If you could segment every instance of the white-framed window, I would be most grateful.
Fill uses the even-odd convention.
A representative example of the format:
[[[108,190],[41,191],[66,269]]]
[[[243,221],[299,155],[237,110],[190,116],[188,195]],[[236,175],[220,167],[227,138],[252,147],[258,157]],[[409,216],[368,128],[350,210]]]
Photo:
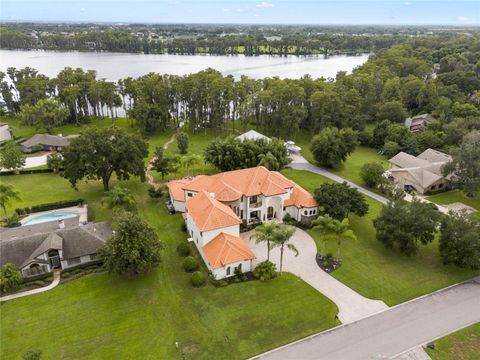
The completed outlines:
[[[80,257],[74,257],[76,258],[72,258],[67,260],[67,264],[70,266],[78,264],[82,263],[81,262],[81,261]]]
[[[231,270],[230,266],[226,268],[226,275],[230,275]]]
[[[93,261],[97,260],[98,258],[97,254],[90,254],[90,260]]]

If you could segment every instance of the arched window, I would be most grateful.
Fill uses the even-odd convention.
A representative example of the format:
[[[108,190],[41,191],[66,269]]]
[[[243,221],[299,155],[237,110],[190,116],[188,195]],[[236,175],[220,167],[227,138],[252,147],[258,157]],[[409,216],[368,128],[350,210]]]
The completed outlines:
[[[226,271],[226,275],[230,275],[230,267],[227,267]]]

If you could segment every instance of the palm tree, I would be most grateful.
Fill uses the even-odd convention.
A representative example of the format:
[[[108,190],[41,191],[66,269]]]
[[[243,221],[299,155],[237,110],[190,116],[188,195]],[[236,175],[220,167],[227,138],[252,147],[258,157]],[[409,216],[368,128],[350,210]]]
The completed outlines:
[[[117,186],[112,189],[106,193],[102,200],[102,204],[106,204],[108,208],[113,209],[122,208],[128,211],[136,211],[136,203],[133,195],[128,189],[118,186]]]
[[[20,193],[16,190],[15,189],[13,185],[9,184],[0,184],[0,205],[2,208],[6,219],[8,217],[6,208],[9,203],[14,200],[21,200]]]
[[[278,229],[278,224],[274,223],[265,223],[261,225],[260,225],[255,228],[255,233],[250,236],[250,239],[254,239],[257,244],[262,242],[266,242],[267,244],[267,260],[269,260],[270,250],[271,250],[271,246],[270,242],[271,242],[276,230]]]
[[[201,156],[196,154],[189,154],[184,156],[183,156],[181,161],[183,166],[187,169],[187,175],[189,175],[189,168],[194,166],[200,164],[202,160]]]
[[[349,229],[349,219],[345,219],[340,222],[339,220],[333,220],[331,227],[331,234],[336,238],[337,242],[337,258],[340,259],[340,250],[341,244],[343,240],[356,240],[356,236],[351,229]]]
[[[298,256],[299,253],[297,248],[292,244],[288,243],[291,238],[295,232],[295,228],[293,227],[281,224],[277,226],[276,230],[274,232],[272,240],[273,240],[273,246],[280,246],[280,276],[282,273],[283,259],[283,255],[285,246],[291,251],[295,252],[295,256]]]
[[[331,218],[327,213],[327,215],[319,217],[312,222],[313,226],[313,229],[319,230],[321,235],[322,235],[322,251],[321,255],[324,256],[326,255],[326,241],[328,238],[332,230],[332,224],[334,220],[335,219]]]

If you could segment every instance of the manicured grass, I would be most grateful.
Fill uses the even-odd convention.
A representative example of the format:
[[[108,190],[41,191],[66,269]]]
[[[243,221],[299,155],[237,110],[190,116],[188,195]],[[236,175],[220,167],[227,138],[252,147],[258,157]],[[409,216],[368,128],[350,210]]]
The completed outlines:
[[[467,197],[461,190],[455,190],[428,196],[427,199],[440,205],[444,205],[459,202],[469,206],[480,212],[480,195],[478,194],[475,198]]]
[[[449,360],[453,359],[458,360],[476,360],[480,359],[480,322],[457,332],[435,341],[435,349],[426,349],[427,352],[432,359],[433,360]]]
[[[368,147],[359,146],[355,150],[351,155],[347,157],[346,161],[337,168],[332,170],[332,172],[352,182],[360,185],[365,186],[360,174],[362,166],[366,163],[373,162],[377,162],[383,165],[384,169],[388,169],[388,160],[385,156],[378,154],[376,150]]]
[[[2,176],[0,179],[1,183],[13,184],[16,189],[21,193],[22,200],[13,202],[7,207],[10,214],[15,208],[24,207],[54,202],[64,200],[72,200],[82,198],[92,207],[94,208],[97,220],[104,220],[111,216],[111,211],[100,204],[103,193],[103,187],[100,182],[94,181],[82,181],[77,184],[78,191],[72,188],[69,181],[56,174],[50,173],[42,173],[40,174]],[[117,182],[113,177],[110,184],[111,188],[118,183],[136,192],[139,198],[146,195],[146,192],[142,193],[137,189],[143,189],[143,185],[137,180]]]
[[[442,264],[439,254],[437,240],[427,246],[422,246],[416,255],[408,257],[394,250],[388,249],[376,239],[375,232],[372,221],[377,217],[381,209],[381,204],[367,197],[370,208],[368,214],[362,218],[352,215],[350,219],[351,227],[357,237],[356,241],[343,244],[341,248],[343,264],[341,268],[331,274],[333,276],[364,296],[374,299],[379,299],[391,306],[470,278],[480,274],[480,272],[463,269],[453,266],[446,266]],[[304,171],[298,171],[290,169],[281,171],[284,175],[295,181],[307,190],[311,192],[322,183],[328,180],[321,176]],[[318,250],[321,251],[322,237],[314,230],[308,230],[316,241]],[[336,243],[327,243],[326,250],[336,255]]]
[[[335,316],[337,309],[335,305],[301,280],[288,273],[272,281],[264,283],[258,281],[236,284],[223,288],[215,288],[209,284],[197,290],[189,284],[190,274],[183,272],[180,265],[181,259],[176,253],[176,246],[187,237],[180,229],[182,220],[179,215],[168,215],[161,199],[158,203],[145,196],[146,185],[133,180],[128,184],[136,194],[140,215],[155,227],[166,246],[160,267],[144,278],[131,280],[105,274],[95,274],[65,284],[45,293],[0,304],[1,344],[0,359],[18,359],[26,350],[41,349],[45,358],[118,358],[167,359],[180,358],[180,350],[186,350],[187,358],[202,359],[223,358],[242,359],[336,325]],[[99,184],[91,184],[80,189],[80,196],[97,200],[101,190]],[[56,191],[53,180],[49,191]],[[175,341],[179,341],[180,349],[175,349]]]

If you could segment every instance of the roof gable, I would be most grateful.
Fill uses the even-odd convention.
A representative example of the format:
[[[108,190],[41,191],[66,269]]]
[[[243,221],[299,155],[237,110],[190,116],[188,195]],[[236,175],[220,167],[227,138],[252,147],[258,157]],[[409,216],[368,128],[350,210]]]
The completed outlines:
[[[220,268],[226,265],[246,260],[252,260],[256,258],[254,254],[245,242],[241,238],[225,233],[220,233],[203,247],[203,250],[211,267],[214,269]]]
[[[186,202],[186,207],[187,211],[191,216],[196,225],[201,231],[205,231],[237,225],[241,223],[241,221],[234,213],[231,208],[215,199],[206,192],[207,191],[202,190],[195,196]]]

